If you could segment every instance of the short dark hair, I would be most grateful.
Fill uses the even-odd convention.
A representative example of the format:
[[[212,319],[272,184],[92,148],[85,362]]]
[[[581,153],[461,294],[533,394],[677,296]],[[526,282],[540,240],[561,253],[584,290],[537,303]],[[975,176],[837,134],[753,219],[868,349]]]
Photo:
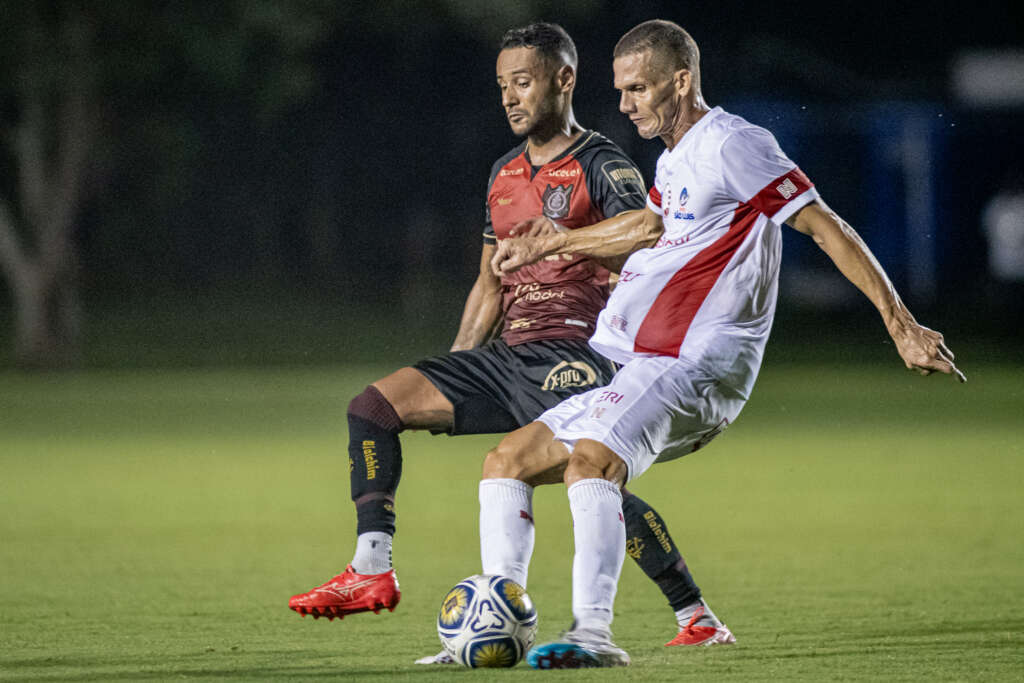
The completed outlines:
[[[629,54],[651,50],[655,58],[664,59],[673,71],[686,68],[694,75],[695,81],[699,83],[699,50],[695,41],[682,27],[671,21],[656,19],[641,23],[623,35],[614,48],[613,59]]]
[[[556,68],[566,63],[576,69],[578,59],[576,47],[568,33],[559,25],[545,22],[537,22],[527,26],[508,30],[504,35],[501,42],[500,50],[521,47],[534,48],[550,65]]]

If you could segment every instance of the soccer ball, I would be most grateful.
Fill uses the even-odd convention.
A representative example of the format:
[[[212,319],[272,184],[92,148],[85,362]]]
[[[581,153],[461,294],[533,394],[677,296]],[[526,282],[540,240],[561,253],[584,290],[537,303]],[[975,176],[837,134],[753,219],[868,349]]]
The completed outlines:
[[[448,592],[442,603],[437,621],[438,631],[443,647],[459,663],[470,668],[487,667],[511,667],[520,661],[532,645],[535,637],[538,619],[537,612],[524,588],[507,577],[494,575],[474,575],[461,581]]]

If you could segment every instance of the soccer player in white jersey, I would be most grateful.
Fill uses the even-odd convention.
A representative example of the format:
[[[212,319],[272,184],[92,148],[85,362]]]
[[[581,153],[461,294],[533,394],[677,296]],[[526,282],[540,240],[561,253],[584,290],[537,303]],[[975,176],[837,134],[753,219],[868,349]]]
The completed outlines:
[[[858,234],[823,202],[813,184],[783,152],[769,132],[719,108],[710,109],[701,97],[698,47],[691,37],[675,23],[656,20],[642,23],[624,35],[614,50],[614,86],[621,92],[620,110],[629,116],[642,138],[662,138],[667,148],[660,158],[646,207],[574,231],[559,231],[545,218],[531,219],[516,230],[522,237],[501,242],[491,264],[496,273],[507,273],[549,255],[573,253],[603,258],[621,254],[633,240],[622,237],[663,229],[659,241],[630,255],[589,343],[622,366],[609,385],[573,396],[506,437],[486,458],[481,493],[481,552],[485,573],[506,574],[506,567],[526,566],[533,551],[518,515],[522,502],[509,496],[510,485],[493,497],[495,479],[518,485],[519,496],[528,499],[538,472],[563,472],[574,522],[573,627],[558,641],[533,648],[527,659],[536,669],[628,665],[628,655],[611,641],[612,608],[625,549],[620,488],[654,464],[678,458],[701,448],[736,419],[753,387],[774,316],[783,222],[811,237],[878,309],[906,367],[925,375],[938,371],[964,380],[940,334],[918,324]],[[702,600],[688,606],[694,625],[708,630],[714,641],[732,637]]]

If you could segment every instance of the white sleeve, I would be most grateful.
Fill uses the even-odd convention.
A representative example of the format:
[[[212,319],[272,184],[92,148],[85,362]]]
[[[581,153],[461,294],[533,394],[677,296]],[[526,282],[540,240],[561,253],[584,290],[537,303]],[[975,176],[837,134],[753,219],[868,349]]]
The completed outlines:
[[[798,210],[818,197],[818,193],[809,179],[783,152],[772,134],[765,129],[755,126],[748,126],[735,131],[724,140],[721,149],[721,164],[724,187],[733,199],[751,205],[777,224],[781,224]]]

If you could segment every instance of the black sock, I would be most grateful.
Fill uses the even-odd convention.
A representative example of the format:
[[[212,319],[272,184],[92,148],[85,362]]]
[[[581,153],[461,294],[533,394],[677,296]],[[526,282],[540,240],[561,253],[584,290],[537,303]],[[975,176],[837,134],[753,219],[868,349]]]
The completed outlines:
[[[627,554],[634,559],[647,576],[655,582],[666,597],[673,610],[677,611],[700,599],[701,594],[690,573],[686,564],[660,515],[639,497],[623,489],[623,508],[627,538]]]
[[[400,441],[398,435],[401,430],[401,423],[393,408],[375,388],[371,386],[350,403],[348,415],[349,433],[349,459],[351,495],[356,507],[358,534],[377,530],[394,536],[395,530],[395,518],[394,497],[401,477],[402,461]]]

